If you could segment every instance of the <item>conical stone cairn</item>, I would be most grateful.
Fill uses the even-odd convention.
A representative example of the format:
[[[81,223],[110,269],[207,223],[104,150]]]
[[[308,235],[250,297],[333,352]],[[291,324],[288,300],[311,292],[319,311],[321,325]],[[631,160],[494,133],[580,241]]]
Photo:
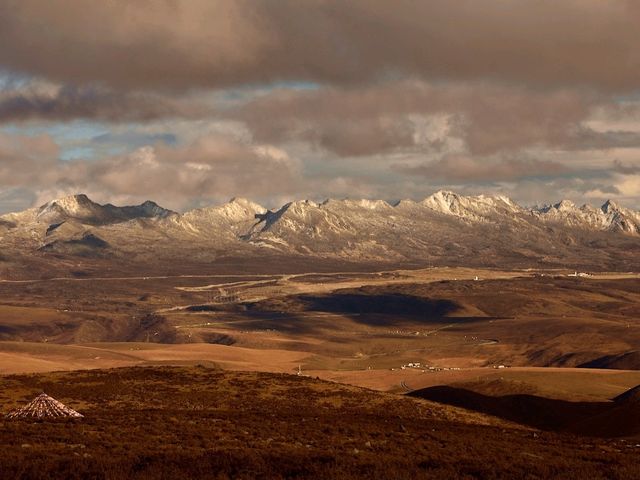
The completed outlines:
[[[12,411],[5,416],[9,419],[30,418],[38,419],[55,418],[82,418],[83,415],[65,405],[46,394],[42,393],[33,400],[23,407]]]

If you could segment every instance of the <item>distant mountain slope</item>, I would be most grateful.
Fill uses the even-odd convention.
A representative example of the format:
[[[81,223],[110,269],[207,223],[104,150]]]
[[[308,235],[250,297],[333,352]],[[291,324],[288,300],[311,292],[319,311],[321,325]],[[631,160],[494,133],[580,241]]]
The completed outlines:
[[[92,250],[100,257],[146,263],[154,261],[208,263],[222,257],[257,258],[261,256],[299,257],[356,263],[435,264],[504,267],[564,266],[579,269],[640,269],[640,213],[607,201],[600,209],[588,206],[578,207],[567,201],[540,208],[525,208],[502,196],[465,196],[440,190],[420,202],[403,200],[393,205],[381,200],[327,200],[319,204],[308,200],[291,202],[275,210],[269,210],[246,199],[238,198],[219,206],[202,208],[179,214],[148,201],[136,206],[117,207],[111,204],[101,205],[80,194],[53,200],[40,207],[0,216],[0,245],[12,260],[39,250],[44,255],[93,257]]]
[[[60,223],[70,219],[74,219],[89,225],[106,225],[126,221],[137,218],[163,218],[176,213],[158,206],[155,202],[147,201],[140,205],[134,206],[117,207],[110,204],[101,205],[92,201],[85,194],[78,194],[50,201],[33,212],[27,211],[31,213],[34,221],[52,224]]]

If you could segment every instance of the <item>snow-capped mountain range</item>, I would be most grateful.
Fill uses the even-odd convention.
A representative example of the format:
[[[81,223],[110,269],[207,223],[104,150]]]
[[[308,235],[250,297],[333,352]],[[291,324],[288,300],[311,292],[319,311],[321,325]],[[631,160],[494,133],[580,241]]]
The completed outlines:
[[[438,191],[422,201],[403,200],[393,205],[381,200],[329,200],[319,203],[306,200],[291,202],[273,211],[245,199],[236,198],[223,205],[197,209],[182,214],[163,208],[151,201],[135,206],[100,205],[82,194],[53,200],[40,207],[0,216],[0,247],[3,251],[2,261],[11,263],[16,255],[27,252],[50,258],[125,258],[140,262],[167,259],[208,262],[229,255],[248,257],[271,255],[338,259],[351,262],[410,262],[467,263],[497,266],[504,264],[534,265],[580,264],[586,257],[591,262],[604,262],[603,267],[631,262],[640,263],[640,213],[608,201],[599,208],[585,205],[579,207],[567,200],[539,208],[524,208],[504,196],[463,196],[449,191]]]

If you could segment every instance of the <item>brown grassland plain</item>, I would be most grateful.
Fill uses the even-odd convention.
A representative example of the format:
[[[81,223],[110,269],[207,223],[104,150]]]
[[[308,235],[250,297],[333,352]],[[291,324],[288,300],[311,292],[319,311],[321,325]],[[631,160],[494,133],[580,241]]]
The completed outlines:
[[[566,398],[573,390],[581,398],[595,395],[588,390],[613,378],[600,369],[637,370],[640,366],[640,281],[634,275],[600,275],[587,278],[568,277],[566,272],[505,271],[437,268],[375,272],[236,275],[224,274],[199,277],[82,278],[0,283],[0,373],[11,373],[145,365],[213,363],[227,369],[296,373],[299,366],[314,376],[376,389],[398,391],[481,379],[497,373],[489,368],[501,364],[514,368],[499,373],[502,378],[520,372],[514,392],[540,390],[542,394]],[[609,393],[640,383],[640,378],[632,374],[623,382],[615,382]],[[572,368],[589,366],[584,375],[563,376],[563,381],[552,380]],[[449,370],[399,369],[402,365],[413,362]],[[550,369],[529,374],[531,381],[522,378],[532,366]],[[220,301],[220,291],[228,296]]]
[[[563,274],[536,276],[530,272],[508,272],[461,269],[429,269],[425,270],[364,273],[150,278],[124,279],[69,279],[15,283],[0,282],[0,341],[93,346],[123,342],[170,344],[205,343],[264,350],[285,350],[305,352],[309,357],[303,367],[316,370],[339,370],[390,369],[412,360],[439,366],[472,368],[492,365],[577,367],[592,362],[591,367],[633,369],[640,364],[640,326],[640,282],[637,277],[570,278]],[[217,301],[221,290],[227,294],[226,300]]]
[[[81,422],[0,422],[0,471],[6,478],[490,478],[639,478],[636,439],[640,433],[640,421],[623,421],[637,410],[635,403],[616,404],[610,400],[640,383],[640,280],[628,274],[569,277],[568,273],[435,268],[376,272],[355,272],[99,278],[84,277],[0,283],[0,407],[5,413],[44,390],[87,416]],[[561,414],[568,411],[577,422],[568,427]],[[523,408],[542,411],[537,417],[522,415]],[[438,385],[449,385],[453,390],[428,390]],[[412,391],[419,399],[400,394]]]

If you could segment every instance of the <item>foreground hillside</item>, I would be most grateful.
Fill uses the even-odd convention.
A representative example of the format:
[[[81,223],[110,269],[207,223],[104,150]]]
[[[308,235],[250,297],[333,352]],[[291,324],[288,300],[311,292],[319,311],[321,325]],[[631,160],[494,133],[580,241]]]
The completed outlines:
[[[234,373],[197,367],[189,368],[136,368],[0,377],[0,397],[3,413],[25,402],[43,390],[85,415],[84,420],[67,422],[0,421],[0,470],[5,478],[149,478],[512,478],[637,478],[640,473],[640,461],[635,448],[620,441],[588,439],[531,430],[490,417],[422,400],[364,390],[297,376],[253,373]]]

